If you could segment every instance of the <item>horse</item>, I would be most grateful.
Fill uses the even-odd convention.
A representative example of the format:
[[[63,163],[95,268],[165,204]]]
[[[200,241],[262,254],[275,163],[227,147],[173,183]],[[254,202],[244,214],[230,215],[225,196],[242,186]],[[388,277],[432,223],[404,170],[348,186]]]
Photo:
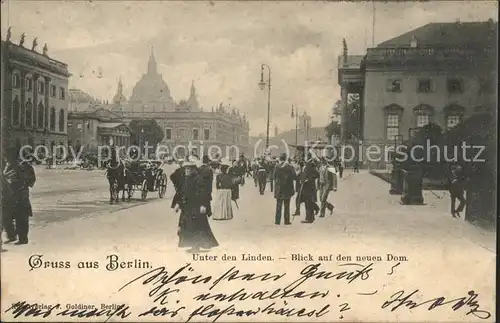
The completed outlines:
[[[109,182],[110,200],[110,204],[117,203],[119,202],[119,194],[122,190],[122,201],[125,201],[126,184],[128,184],[128,202],[131,198],[131,185],[128,179],[128,171],[124,163],[117,155],[116,151],[113,147],[111,150],[111,157],[107,164],[107,168],[105,173],[107,178]]]

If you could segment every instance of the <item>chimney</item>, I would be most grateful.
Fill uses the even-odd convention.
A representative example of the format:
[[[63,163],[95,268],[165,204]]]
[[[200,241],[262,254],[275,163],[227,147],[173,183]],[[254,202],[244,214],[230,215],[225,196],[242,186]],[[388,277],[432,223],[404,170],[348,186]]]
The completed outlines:
[[[410,47],[413,48],[417,48],[418,46],[418,42],[416,37],[414,36],[412,36],[412,38],[410,42]]]

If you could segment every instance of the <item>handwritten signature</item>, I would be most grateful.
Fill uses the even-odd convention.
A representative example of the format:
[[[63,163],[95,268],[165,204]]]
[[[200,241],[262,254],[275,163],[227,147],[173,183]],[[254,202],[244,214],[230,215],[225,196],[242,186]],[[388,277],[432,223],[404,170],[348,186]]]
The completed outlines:
[[[452,310],[456,311],[464,307],[464,306],[469,309],[466,313],[466,315],[473,315],[481,319],[487,319],[491,317],[491,315],[488,311],[480,309],[479,301],[477,299],[480,295],[472,290],[468,292],[468,296],[461,297],[448,300],[444,297],[438,297],[418,303],[410,299],[420,291],[418,289],[408,294],[403,290],[397,292],[392,295],[389,300],[384,302],[381,308],[390,308],[392,313],[393,312],[402,307],[406,307],[410,309],[414,309],[419,307],[423,307],[428,305],[427,310],[430,311],[442,306],[451,305]]]

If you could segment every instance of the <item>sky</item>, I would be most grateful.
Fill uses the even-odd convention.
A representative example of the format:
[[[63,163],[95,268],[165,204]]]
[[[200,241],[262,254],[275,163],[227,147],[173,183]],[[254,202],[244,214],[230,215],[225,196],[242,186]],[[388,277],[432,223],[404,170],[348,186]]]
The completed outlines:
[[[267,90],[261,91],[259,87],[261,63],[271,66],[271,129],[277,126],[280,132],[295,127],[290,114],[292,104],[312,116],[312,126],[326,126],[333,106],[340,97],[340,88],[337,82],[337,57],[342,53],[342,38],[346,38],[349,55],[363,55],[368,48],[379,43],[431,22],[476,21],[497,20],[497,1],[448,1],[387,3],[379,2],[375,4],[375,28],[373,28],[373,3],[293,1],[283,2],[259,1],[206,2],[156,1],[32,1],[4,0],[1,11],[3,38],[8,25],[12,27],[12,41],[18,44],[21,33],[27,33],[25,46],[31,47],[33,37],[38,37],[39,52],[46,42],[50,56],[67,64],[71,73],[70,88],[78,88],[102,100],[111,100],[116,91],[118,79],[122,78],[125,96],[129,97],[135,84],[146,70],[152,46],[160,70],[170,89],[172,97],[177,101],[187,98],[192,80],[196,87],[200,104],[207,110],[221,102],[235,107],[250,120],[252,136],[265,132],[267,117]],[[102,71],[102,78],[96,77],[98,71]]]

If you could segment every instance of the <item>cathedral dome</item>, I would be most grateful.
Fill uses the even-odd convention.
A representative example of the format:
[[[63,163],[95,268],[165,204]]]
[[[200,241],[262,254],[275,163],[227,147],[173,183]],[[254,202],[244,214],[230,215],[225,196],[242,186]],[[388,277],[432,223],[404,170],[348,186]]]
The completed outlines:
[[[153,51],[151,53],[148,64],[148,69],[146,74],[144,74],[134,87],[129,102],[144,105],[151,105],[157,104],[171,107],[173,103],[169,88],[165,81],[163,79],[161,74],[157,70],[157,66]]]

